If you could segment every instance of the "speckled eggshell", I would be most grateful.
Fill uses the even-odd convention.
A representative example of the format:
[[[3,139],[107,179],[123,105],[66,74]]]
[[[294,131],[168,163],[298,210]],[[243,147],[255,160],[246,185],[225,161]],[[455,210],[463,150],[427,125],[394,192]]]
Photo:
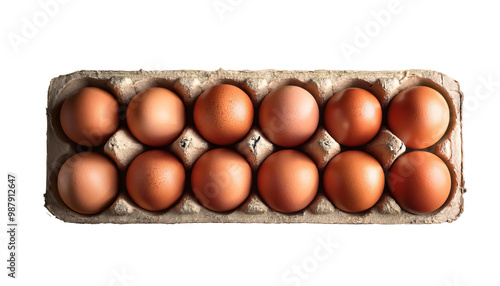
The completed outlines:
[[[227,84],[218,84],[204,91],[198,98],[194,106],[193,114],[195,126],[200,134],[207,140],[212,143],[219,145],[229,145],[235,143],[243,138],[248,132],[252,126],[254,113],[252,102],[248,95],[241,89],[235,86]]]
[[[185,183],[185,170],[179,159],[167,151],[159,150],[151,150],[143,153],[134,159],[128,169],[126,176],[126,184],[128,192],[133,201],[146,210],[155,211],[159,211],[164,210],[170,207],[181,197]]]

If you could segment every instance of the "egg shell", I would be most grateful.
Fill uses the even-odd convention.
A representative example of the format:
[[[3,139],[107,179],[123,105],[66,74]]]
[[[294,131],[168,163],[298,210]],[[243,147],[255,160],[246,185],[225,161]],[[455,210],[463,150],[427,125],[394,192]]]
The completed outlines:
[[[173,92],[165,88],[159,87],[153,87],[145,90],[137,94],[130,102],[127,109],[127,124],[132,134],[140,141],[145,144],[152,146],[159,146],[166,145],[172,142],[179,136],[183,129],[185,124],[185,108],[181,99]]]
[[[384,189],[385,182],[383,169],[377,160],[367,153],[362,151],[351,150],[342,152],[333,158],[326,167],[323,179],[325,192],[328,197],[336,207],[346,212],[363,212],[374,206],[380,198]]]
[[[367,143],[374,138],[380,128],[382,121],[382,109],[380,103],[374,95],[364,89],[358,88],[347,88],[335,93],[329,100],[325,108],[324,116],[325,126],[327,130],[336,141],[342,145],[349,146],[359,146]]]
[[[119,178],[117,167],[110,159],[103,155],[93,152],[82,152],[71,156],[62,166],[59,172],[57,184],[59,194],[64,203],[70,208],[75,211],[82,214],[95,214],[101,212],[114,202],[118,194]]]
[[[159,211],[164,210],[172,206],[181,196],[183,192],[185,183],[185,170],[179,159],[167,151],[159,150],[150,150],[141,154],[134,159],[127,170],[126,179],[126,185],[128,193],[134,202],[142,208],[152,211]]]
[[[117,130],[119,125],[118,104],[115,98],[108,92],[102,89],[94,87],[84,87],[75,94],[65,100],[61,108],[60,115],[60,121],[62,129],[69,138],[78,144],[88,146],[97,146],[105,143],[112,134]]]
[[[306,155],[301,152],[291,149],[286,149],[274,153],[267,158],[262,164],[258,172],[258,191],[265,203],[275,210],[284,213],[292,213],[302,210],[310,204],[318,192],[319,178],[318,169],[312,160]]]
[[[388,109],[388,125],[390,130],[404,142],[407,147],[415,149],[419,149],[426,148],[434,144],[443,137],[448,127],[450,120],[450,109],[445,99],[439,92],[432,88],[425,86],[415,86],[406,89],[399,93],[391,102]]]
[[[191,173],[191,186],[194,193],[199,202],[207,208],[215,211],[222,212],[229,211],[236,208],[244,202],[250,193],[252,182],[252,172],[250,166],[243,156],[232,150],[223,148],[217,148],[209,151],[201,156],[196,162]]]
[[[435,155],[425,151],[415,151],[406,154],[397,159],[389,171],[388,180],[388,184],[391,194],[402,208],[409,212],[417,214],[429,214],[439,209],[446,201],[450,195],[451,185],[451,178],[449,170],[445,163],[441,159]]]
[[[212,143],[219,145],[229,145],[235,143],[243,138],[248,132],[252,126],[254,115],[254,111],[252,102],[249,96],[241,89],[233,85],[225,84],[218,84],[204,91],[198,98],[194,106],[193,115],[195,125],[199,133],[207,140]]]
[[[306,89],[292,85],[286,85],[278,88],[270,92],[264,99],[261,104],[259,111],[259,121],[260,127],[267,138],[275,144],[285,147],[294,147],[304,143],[314,134],[319,122],[319,108],[317,103],[313,96]]]

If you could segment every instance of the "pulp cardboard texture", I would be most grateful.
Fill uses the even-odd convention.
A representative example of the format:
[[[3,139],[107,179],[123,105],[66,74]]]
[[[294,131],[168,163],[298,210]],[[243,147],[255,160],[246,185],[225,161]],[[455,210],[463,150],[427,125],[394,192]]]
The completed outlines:
[[[462,125],[462,107],[463,95],[456,81],[438,72],[425,70],[387,71],[282,71],[272,70],[250,71],[226,71],[222,69],[215,71],[180,70],[173,71],[80,71],[54,78],[51,82],[48,93],[47,122],[47,174],[45,200],[46,208],[56,217],[66,222],[83,223],[190,223],[224,222],[241,223],[329,223],[362,224],[425,224],[455,221],[463,211],[463,196],[465,192],[463,174]],[[429,86],[439,91],[446,99],[450,108],[450,125],[444,137],[436,144],[426,149],[442,158],[449,168],[452,178],[452,187],[450,195],[444,206],[435,212],[427,215],[416,215],[404,211],[390,195],[387,186],[378,204],[363,213],[347,213],[335,208],[325,195],[321,183],[316,197],[308,207],[298,213],[284,214],[272,210],[262,201],[257,192],[255,179],[258,168],[267,156],[282,148],[272,144],[259,129],[257,116],[250,132],[238,143],[228,146],[244,156],[252,167],[254,180],[250,196],[240,207],[231,212],[221,213],[210,211],[198,203],[189,187],[190,170],[197,159],[205,152],[215,147],[200,136],[193,124],[192,112],[195,99],[206,89],[220,83],[228,83],[240,87],[252,98],[256,116],[260,103],[269,92],[283,85],[297,85],[306,89],[317,99],[322,117],[325,104],[334,93],[348,87],[363,88],[373,93],[380,101],[384,114],[381,130],[373,140],[360,149],[372,154],[381,164],[386,172],[397,158],[406,152],[405,146],[386,126],[386,109],[392,98],[406,88],[417,85]],[[126,170],[131,161],[142,152],[153,148],[144,145],[133,137],[127,128],[125,117],[127,104],[139,92],[156,85],[176,92],[185,103],[187,114],[186,128],[172,144],[158,148],[173,152],[186,167],[186,188],[180,200],[172,207],[164,211],[154,212],[143,210],[133,202],[127,193],[125,185]],[[75,153],[90,150],[105,154],[114,160],[120,171],[120,190],[116,201],[107,209],[97,215],[82,215],[71,210],[62,202],[57,189],[57,175],[64,162]],[[64,100],[86,85],[103,88],[115,96],[120,104],[120,128],[104,145],[92,148],[78,145],[70,140],[63,132],[59,120],[60,109]],[[323,171],[329,160],[344,149],[326,131],[321,120],[316,132],[307,143],[295,148],[308,154],[318,167],[321,182]]]

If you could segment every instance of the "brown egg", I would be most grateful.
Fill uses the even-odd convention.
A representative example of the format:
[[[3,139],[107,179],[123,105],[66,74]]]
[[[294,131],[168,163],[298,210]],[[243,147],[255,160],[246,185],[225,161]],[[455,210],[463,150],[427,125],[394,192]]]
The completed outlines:
[[[380,103],[374,95],[364,89],[358,88],[347,88],[335,93],[329,100],[325,108],[325,112],[324,116],[326,129],[339,144],[347,146],[359,146],[368,143],[378,132],[380,128],[382,120],[382,111]]]
[[[315,131],[318,125],[319,119],[319,108],[315,99],[308,91],[300,87],[291,85],[281,87],[273,91],[266,96],[262,102],[259,111],[259,124],[266,137],[274,143],[284,147],[292,147],[297,146],[307,141]]]
[[[127,191],[134,202],[144,209],[152,211],[159,211],[164,210],[172,206],[182,195],[185,183],[185,170],[178,158],[166,151],[160,150],[150,150],[141,154],[133,160],[127,171],[126,180]]]
[[[152,146],[160,146],[169,144],[175,140],[183,130],[185,123],[185,108],[181,99],[173,92],[167,89],[159,87],[154,87],[145,90],[137,94],[131,101],[127,109],[127,124],[132,134],[140,141],[145,144]]]
[[[200,134],[207,140],[212,143],[220,145],[229,145],[235,143],[243,138],[248,132],[252,125],[254,113],[252,102],[248,95],[242,90],[235,86],[227,84],[221,84],[212,87],[204,91],[198,98],[195,104],[193,113],[195,126]]]
[[[252,172],[250,166],[243,156],[234,151],[229,149],[220,148],[209,151],[201,156],[196,162],[192,170],[191,179],[191,185],[194,193],[199,202],[207,208],[214,211],[223,212],[232,210],[242,204],[249,195],[252,181]]]
[[[302,210],[310,204],[316,195],[318,189],[319,179],[318,169],[312,160],[304,154],[295,150],[287,149],[271,154],[263,163],[258,172],[258,190],[265,203],[274,210],[284,213],[292,213]]]
[[[451,189],[451,176],[448,168],[444,162],[434,154],[424,151],[415,151],[406,154],[397,159],[389,171],[388,180],[388,184],[391,194],[401,207],[409,212],[417,214],[426,214],[434,212],[444,204],[449,196]]]
[[[84,87],[75,94],[64,101],[60,113],[60,120],[62,128],[65,133],[70,139],[78,144],[88,146],[97,146],[106,142],[113,133],[117,130],[119,125],[118,104],[116,100],[111,94],[104,90],[94,87]]]
[[[105,156],[94,152],[82,152],[74,155],[67,160],[60,169],[58,176],[58,191],[61,198],[68,207],[77,212],[83,214],[95,214],[104,210],[114,202],[118,194],[119,178],[118,171],[114,163]]]
[[[401,92],[391,101],[388,111],[388,121],[389,129],[398,137],[402,140],[407,147],[415,149],[426,148],[434,144],[443,137],[448,127],[450,118],[450,111],[447,103],[443,96],[437,91],[429,87],[423,86],[416,86],[405,89]]]
[[[332,203],[338,208],[346,212],[362,212],[374,206],[381,196],[383,192],[385,183],[383,169],[377,160],[367,153],[355,150],[342,152],[333,158],[326,167],[324,175],[324,189],[326,194]]]

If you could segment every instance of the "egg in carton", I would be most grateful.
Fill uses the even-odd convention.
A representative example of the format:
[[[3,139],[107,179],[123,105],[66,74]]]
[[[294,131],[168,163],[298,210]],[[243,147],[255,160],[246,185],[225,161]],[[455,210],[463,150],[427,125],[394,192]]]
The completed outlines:
[[[80,71],[53,79],[49,88],[47,114],[47,188],[45,196],[47,209],[56,217],[66,222],[87,223],[188,223],[211,222],[276,223],[373,223],[382,224],[437,223],[455,221],[463,211],[463,195],[464,191],[461,117],[463,96],[456,81],[438,72],[423,70],[391,71],[279,71],[273,70],[251,71],[141,71]],[[281,87],[290,85],[302,87],[315,98],[322,116],[329,99],[336,93],[346,88],[355,87],[369,91],[379,100],[384,115],[393,98],[402,91],[412,86],[429,86],[443,95],[450,109],[450,120],[445,134],[437,143],[423,149],[438,156],[447,164],[451,177],[451,191],[445,203],[437,210],[429,214],[415,214],[405,211],[390,194],[386,185],[378,202],[366,211],[354,213],[346,212],[334,206],[327,196],[321,183],[313,201],[302,210],[292,213],[282,213],[274,210],[265,203],[257,190],[256,175],[265,158],[283,148],[272,143],[260,128],[258,120],[258,109],[265,97],[271,92]],[[126,189],[126,171],[130,164],[139,154],[152,149],[166,150],[176,155],[185,167],[187,183],[196,160],[208,151],[218,147],[203,138],[198,132],[192,119],[194,104],[202,92],[218,84],[229,84],[239,87],[249,95],[255,110],[252,127],[242,140],[226,147],[239,153],[247,160],[252,170],[253,176],[250,194],[239,207],[231,211],[215,212],[199,203],[188,183],[173,207],[160,211],[148,211],[138,206],[131,198]],[[115,162],[119,171],[119,194],[110,206],[97,214],[87,215],[75,212],[64,203],[58,191],[57,182],[58,174],[65,162],[73,154],[91,151],[103,154]],[[185,127],[177,138],[170,144],[153,148],[142,143],[134,137],[127,126],[126,111],[129,103],[136,94],[153,87],[163,87],[176,93],[183,100],[187,114]],[[119,105],[119,128],[105,143],[94,147],[88,147],[74,143],[65,134],[60,121],[60,113],[64,100],[85,87],[91,86],[106,90],[116,98]],[[390,131],[385,117],[381,127],[374,139],[356,149],[365,151],[378,160],[386,175],[397,158],[409,152],[401,140]],[[308,155],[316,165],[321,175],[329,162],[337,155],[349,149],[335,141],[320,120],[318,127],[308,141],[292,149],[301,151]]]

